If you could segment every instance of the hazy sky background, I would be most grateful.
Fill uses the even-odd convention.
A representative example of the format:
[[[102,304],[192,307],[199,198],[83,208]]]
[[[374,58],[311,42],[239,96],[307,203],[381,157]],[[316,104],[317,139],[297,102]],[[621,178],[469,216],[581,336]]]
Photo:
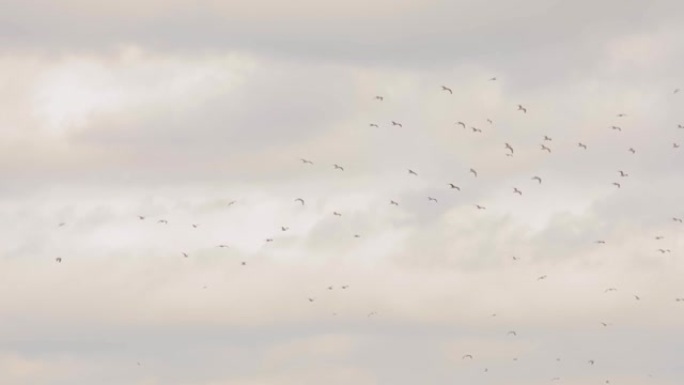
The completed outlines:
[[[684,299],[684,226],[672,218],[684,218],[684,147],[683,111],[684,103],[684,3],[680,1],[423,0],[255,1],[120,0],[115,2],[3,0],[0,25],[0,383],[18,385],[327,385],[492,384],[521,385],[555,384],[676,385],[684,378]],[[508,158],[504,142],[516,149]]]

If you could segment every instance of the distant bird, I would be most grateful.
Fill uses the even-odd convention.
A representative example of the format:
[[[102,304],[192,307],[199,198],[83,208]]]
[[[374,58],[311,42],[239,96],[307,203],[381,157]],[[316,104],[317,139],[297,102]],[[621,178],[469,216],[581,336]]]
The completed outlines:
[[[514,152],[513,148],[512,147],[509,143],[505,143],[505,149],[511,150],[510,151],[512,155]]]
[[[488,80],[490,81],[495,81],[498,79],[495,77],[493,77]]]
[[[657,240],[661,240],[665,237],[661,236],[656,236],[655,239]]]
[[[61,257],[57,257],[56,259],[55,257],[55,261],[58,263],[61,263],[62,262],[62,258]]]
[[[268,238],[264,241],[268,243],[273,242],[273,238]]]
[[[605,293],[613,291],[617,291],[617,289],[612,287],[607,289],[603,292]]]
[[[484,210],[487,208],[478,204],[477,204],[475,205],[478,210]]]
[[[336,164],[334,164],[334,168],[337,169],[342,170],[340,171],[344,171],[344,168]]]
[[[633,295],[635,299],[635,300],[639,301],[640,299],[641,298],[637,295]]]
[[[437,199],[432,197],[428,197],[429,202],[430,201],[435,201],[433,202],[438,203],[438,200]]]
[[[382,101],[384,100],[384,97],[382,96],[375,96],[376,101],[377,100]]]
[[[676,126],[680,129],[684,129],[684,125],[680,124],[679,124]]]
[[[552,138],[548,137],[549,136],[544,135],[544,141],[552,141]]]
[[[143,220],[146,218],[143,216],[138,216],[139,220]]]
[[[622,131],[621,127],[617,126],[611,126],[612,131],[613,130]]]
[[[614,182],[612,184],[619,188],[621,188],[621,187],[620,183]]]
[[[289,227],[281,226],[281,231],[285,232],[285,231],[289,230]]]
[[[580,142],[579,141],[578,146],[586,150],[587,148],[588,147],[584,144]]]
[[[522,112],[526,114],[527,110],[526,108],[519,104],[517,110],[520,111],[524,111]]]
[[[418,174],[414,171],[410,169],[408,171],[409,174],[415,175],[417,176]]]
[[[462,359],[468,358],[473,359],[473,356],[469,354],[467,354],[463,356]]]
[[[599,244],[604,244],[607,243],[603,240],[597,240],[596,243]]]
[[[305,201],[301,198],[298,198],[294,200],[295,202],[299,201],[303,207],[305,205]]]
[[[522,196],[522,192],[517,188],[514,187],[514,193]]]
[[[684,223],[683,219],[681,218],[673,217],[673,219],[672,217],[673,221],[681,223]]]
[[[343,289],[347,289],[348,287],[348,285],[344,285],[340,287]]]
[[[300,162],[301,160],[303,164],[308,164],[313,165],[313,162],[309,160],[302,158],[300,158]]]
[[[228,203],[228,205],[229,207],[236,203],[236,201],[234,200]]]
[[[186,258],[188,258],[188,254],[186,253],[182,253],[182,255]]]
[[[354,234],[354,238],[360,238],[360,235],[358,234]]]
[[[538,176],[534,176],[530,179],[535,180],[537,180],[540,185],[542,183],[542,179]]]
[[[677,143],[673,143],[673,148],[675,148],[675,149],[680,147],[681,146]]]
[[[168,221],[164,219],[161,219],[157,221],[158,223],[167,224],[168,224]]]
[[[338,212],[334,211],[333,214],[335,216],[342,216],[342,214]]]
[[[602,327],[606,327],[610,325],[609,324],[604,322],[602,322],[600,323],[604,326]]]
[[[198,228],[199,225],[197,224],[192,224],[193,229],[194,228]]]
[[[216,247],[220,248],[229,248],[229,246],[224,244],[221,244]]]
[[[546,151],[550,153],[551,153],[551,149],[546,146],[543,144],[541,144],[541,150]]]
[[[488,118],[488,119],[485,120],[490,124],[493,124],[493,121],[492,120]]]
[[[617,114],[617,117],[626,117],[627,115],[623,113],[619,113],[621,114]]]
[[[543,280],[547,278],[547,275],[543,275],[539,277],[538,276],[537,280]]]
[[[244,261],[242,261],[241,264],[242,266],[246,266],[246,262]]]
[[[395,201],[391,200],[390,203],[392,205],[399,206],[399,203]]]
[[[674,94],[676,94],[680,92],[680,89],[678,88],[674,90],[673,93]]]
[[[314,302],[314,299],[312,298],[308,298],[309,303],[310,302]]]
[[[452,90],[450,88],[443,85],[441,87],[443,91],[447,91],[451,94],[453,94]]]
[[[466,126],[464,122],[458,121],[460,122],[455,123],[458,125],[461,125],[463,128],[464,130],[466,127]]]
[[[589,360],[588,362],[590,365],[594,365],[595,363],[595,361],[594,360]]]
[[[393,121],[391,121],[392,126],[397,126],[402,127],[404,126],[400,123]]]
[[[517,261],[520,259],[518,257],[514,256],[512,256],[513,261]]]
[[[64,227],[65,226],[65,222],[62,222],[58,224],[58,227]]]
[[[629,175],[623,171],[621,170],[617,171],[619,172],[621,177],[628,177]]]
[[[633,154],[637,153],[636,152],[634,148],[630,148],[627,150]]]
[[[476,178],[478,175],[478,174],[476,170],[472,168],[470,168],[469,172],[473,174]]]
[[[333,286],[328,286],[328,290],[333,290]]]
[[[656,250],[662,254],[664,254],[671,251],[668,249],[663,249],[661,248]]]
[[[369,126],[371,127],[375,127],[377,128],[380,127],[376,124],[372,123],[371,122]]]
[[[454,183],[449,183],[450,188],[453,189],[458,189],[456,190],[461,191],[460,187],[453,184]]]
[[[475,133],[482,133],[482,130],[475,127],[471,127],[472,131]]]
[[[374,312],[370,312],[367,316],[367,318],[371,317],[372,316],[377,315],[377,312],[373,311]]]
[[[507,333],[509,335],[517,336],[517,333],[514,331],[512,330]]]

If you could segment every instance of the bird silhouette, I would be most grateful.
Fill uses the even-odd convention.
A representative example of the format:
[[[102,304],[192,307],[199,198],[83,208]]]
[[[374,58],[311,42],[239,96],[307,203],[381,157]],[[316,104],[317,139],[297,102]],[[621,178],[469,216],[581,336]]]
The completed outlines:
[[[438,203],[438,200],[437,199],[432,197],[428,197],[429,202],[430,201],[434,201],[432,202]]]
[[[376,101],[377,100],[382,101],[384,100],[384,97],[382,96],[375,96]]]
[[[615,182],[611,183],[617,187],[617,188],[621,188],[621,187],[620,183]]]
[[[512,155],[514,152],[513,148],[512,147],[509,143],[505,143],[505,149],[511,150],[510,151]]]
[[[338,212],[334,211],[333,214],[335,216],[342,216],[342,214]]]
[[[552,138],[549,137],[545,135],[544,136],[543,140],[546,141],[552,141]]]
[[[344,171],[344,168],[336,164],[334,164],[334,168],[337,169],[342,170],[340,171]]]
[[[541,149],[542,151],[546,151],[550,153],[551,153],[551,149],[546,146],[543,144],[541,144]]]
[[[478,175],[478,174],[476,170],[472,168],[470,168],[469,172],[473,174],[476,178]]]
[[[627,150],[633,154],[637,153],[636,152],[635,149],[630,147],[630,148]]]
[[[410,169],[409,168],[408,173],[416,176],[419,175],[414,171]]]
[[[297,198],[293,201],[298,202],[300,202],[303,207],[305,205],[305,201],[301,198]]]
[[[458,189],[456,190],[461,191],[460,187],[453,184],[454,183],[449,183],[450,188],[453,189]]]
[[[530,179],[535,180],[537,180],[539,185],[540,184],[542,183],[542,179],[538,176],[534,176]]]
[[[443,85],[441,87],[443,91],[447,91],[451,94],[453,94],[452,90],[450,88]]]
[[[478,204],[477,204],[475,205],[478,210],[484,210],[487,208]]]
[[[392,205],[399,206],[399,203],[395,201],[391,200],[390,203]]]
[[[397,126],[402,127],[404,126],[400,123],[393,121],[391,121],[392,126]]]
[[[62,258],[61,257],[57,257],[56,259],[55,257],[55,261],[58,263],[61,263],[62,262]]]
[[[621,177],[628,177],[629,175],[623,171],[621,170],[617,171],[619,172]]]
[[[145,216],[138,216],[139,220],[144,220],[145,218]]]
[[[185,257],[183,258],[188,258],[188,254],[183,252],[182,255]]]
[[[379,127],[378,125],[374,123],[370,123],[369,125],[370,127],[374,127],[378,128]]]
[[[522,196],[522,192],[517,188],[512,189],[514,190],[514,193]]]
[[[464,130],[466,127],[466,126],[464,122],[458,121],[460,122],[455,123],[458,125],[461,125],[463,128]]]
[[[281,231],[285,232],[285,231],[289,230],[289,227],[281,226]]]
[[[586,150],[587,148],[588,147],[584,144],[580,142],[579,144],[578,142],[578,146]]]
[[[524,111],[522,112],[526,114],[527,110],[526,108],[519,104],[517,110],[520,111]]]
[[[612,131],[613,130],[616,130],[621,132],[622,130],[622,128],[618,126],[611,126]]]
[[[473,356],[469,354],[467,354],[463,356],[462,359],[469,358],[469,359],[473,359]]]
[[[312,164],[314,163],[310,160],[302,158],[300,158],[300,161],[304,164],[314,165]]]

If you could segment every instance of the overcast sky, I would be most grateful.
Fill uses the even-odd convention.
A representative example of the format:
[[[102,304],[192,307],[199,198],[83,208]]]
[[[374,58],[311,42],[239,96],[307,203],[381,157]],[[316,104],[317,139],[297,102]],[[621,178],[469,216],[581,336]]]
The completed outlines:
[[[3,0],[0,25],[0,383],[16,385],[382,385],[445,384],[676,385],[684,376],[684,223],[684,169],[684,119],[684,3],[680,1],[439,0],[253,1],[124,0],[101,2],[81,0]]]

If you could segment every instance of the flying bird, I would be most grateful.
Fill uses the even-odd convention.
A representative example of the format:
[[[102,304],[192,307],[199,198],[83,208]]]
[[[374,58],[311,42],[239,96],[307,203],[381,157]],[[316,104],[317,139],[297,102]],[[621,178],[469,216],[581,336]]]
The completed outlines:
[[[456,190],[461,191],[460,187],[453,184],[454,183],[449,183],[450,188],[453,189],[458,189]]]
[[[594,360],[589,360],[588,362],[590,365],[594,365],[595,363],[595,361]]]
[[[546,146],[543,144],[541,144],[541,150],[546,151],[550,153],[551,153],[551,149]]]
[[[621,127],[617,126],[611,126],[612,131],[613,130],[622,131]]]
[[[526,108],[519,104],[517,110],[520,111],[524,111],[522,112],[526,114],[527,110]]]
[[[513,148],[512,147],[509,143],[505,143],[505,149],[511,150],[510,151],[512,155],[514,152]]]
[[[56,259],[55,257],[55,261],[58,263],[61,263],[62,262],[62,258],[61,257],[57,257]]]
[[[469,354],[467,354],[463,356],[462,359],[468,358],[473,359],[473,356]]]
[[[64,227],[65,226],[65,222],[62,222],[58,224],[58,227]]]
[[[547,278],[547,275],[543,275],[539,277],[538,276],[537,280],[543,280]]]
[[[635,300],[639,301],[640,299],[641,298],[637,295],[633,295],[635,299]]]
[[[192,224],[193,229],[194,228],[198,228],[199,225],[197,224]]]
[[[613,291],[617,291],[617,289],[612,287],[607,289],[603,292],[605,293]]]
[[[188,258],[188,254],[186,253],[182,253],[182,255],[186,258]]]
[[[289,230],[289,227],[281,226],[281,231],[285,232],[285,231]]]
[[[220,248],[229,248],[229,246],[224,244],[221,244],[216,247]]]
[[[475,205],[478,210],[484,210],[487,208],[478,204],[477,204]]]
[[[293,201],[297,202],[297,201],[301,202],[302,207],[303,206],[305,205],[305,201],[301,198],[298,198]]]
[[[604,244],[607,243],[603,240],[597,240],[596,243],[599,244]]]
[[[617,171],[619,172],[621,177],[628,177],[629,175],[623,171],[621,170]]]
[[[472,131],[475,133],[482,133],[482,130],[475,127],[471,127]]]
[[[378,128],[379,127],[378,125],[374,123],[370,123],[369,125],[370,127],[374,127]]]
[[[139,220],[143,220],[146,218],[143,216],[138,216]]]
[[[542,179],[538,176],[534,176],[530,179],[535,180],[537,180],[540,185],[542,183]]]
[[[409,174],[415,175],[417,176],[418,174],[414,171],[410,169],[408,171]]]
[[[478,175],[478,174],[476,170],[472,168],[470,168],[469,172],[473,174],[476,178]]]
[[[397,126],[402,127],[404,126],[400,123],[393,121],[391,121],[392,126]]]
[[[673,219],[672,217],[673,221],[681,223],[684,223],[683,219],[681,218],[673,217]]]
[[[375,96],[376,101],[377,100],[382,101],[384,100],[384,97],[382,96]]]
[[[657,240],[661,240],[665,237],[661,236],[656,236],[655,239]]]
[[[399,203],[395,201],[391,200],[390,203],[392,205],[399,206]]]
[[[310,302],[314,302],[314,299],[312,298],[308,298],[309,303]]]
[[[677,143],[673,143],[673,148],[675,148],[675,149],[680,147],[681,146]]]
[[[338,212],[334,211],[333,214],[335,216],[342,216],[342,214]]]
[[[619,113],[621,114],[617,114],[617,117],[626,117],[627,115],[623,113]]]
[[[584,144],[580,142],[579,144],[578,142],[578,146],[586,150],[587,148],[588,147]]]
[[[630,147],[630,148],[627,150],[633,154],[637,153],[636,152],[635,149]]]
[[[344,168],[336,164],[334,164],[334,169],[338,169],[342,171],[344,171]]]
[[[620,183],[615,182],[611,183],[616,186],[618,188],[622,187],[621,186]]]
[[[450,88],[443,85],[441,87],[443,91],[447,91],[451,94],[453,94],[452,90]]]
[[[674,90],[673,93],[674,94],[676,94],[680,92],[680,89],[678,88]]]
[[[458,125],[461,125],[463,128],[464,130],[466,127],[466,126],[464,122],[458,121],[460,122],[455,123]]]
[[[549,136],[544,135],[544,141],[552,141],[552,138],[548,137]]]
[[[429,202],[430,201],[435,201],[433,202],[438,203],[438,200],[437,199],[432,197],[428,197]]]
[[[310,160],[302,158],[300,158],[300,161],[304,164],[308,164],[313,165],[313,162]]]
[[[495,81],[498,79],[495,77],[493,77],[488,80],[490,81]]]
[[[509,335],[517,336],[517,333],[514,331],[512,330],[507,333]]]
[[[493,124],[493,121],[492,120],[488,118],[488,119],[485,120],[490,124]]]
[[[268,238],[264,241],[268,243],[273,242],[273,238]]]
[[[517,188],[513,187],[515,188],[513,189],[515,194],[518,194],[522,196],[522,192]]]
[[[161,219],[157,221],[159,223],[168,224],[168,221],[164,219]]]

